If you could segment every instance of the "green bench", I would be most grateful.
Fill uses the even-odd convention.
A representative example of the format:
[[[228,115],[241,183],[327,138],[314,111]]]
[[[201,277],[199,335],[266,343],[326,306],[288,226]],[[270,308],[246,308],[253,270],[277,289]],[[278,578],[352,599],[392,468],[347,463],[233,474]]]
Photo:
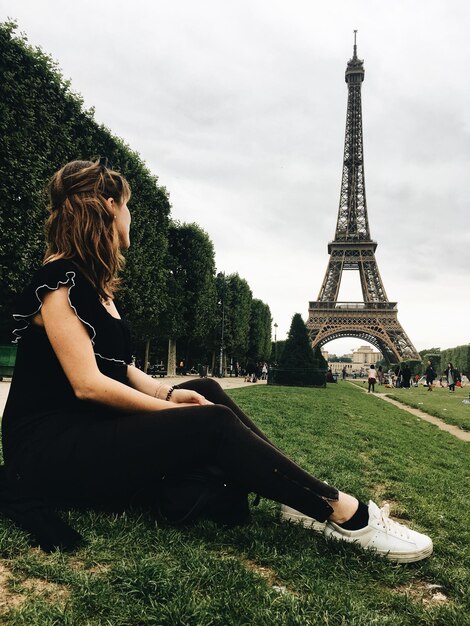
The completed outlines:
[[[3,378],[12,376],[16,359],[17,347],[16,345],[0,345],[0,380],[3,380]]]

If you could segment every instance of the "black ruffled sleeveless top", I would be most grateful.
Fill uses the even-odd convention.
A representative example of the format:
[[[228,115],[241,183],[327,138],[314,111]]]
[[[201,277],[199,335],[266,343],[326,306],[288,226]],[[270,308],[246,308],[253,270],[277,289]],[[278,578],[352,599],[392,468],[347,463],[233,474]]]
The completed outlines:
[[[58,260],[46,264],[34,274],[30,283],[18,300],[14,317],[18,327],[13,331],[18,348],[16,363],[9,394],[2,421],[3,448],[5,460],[39,429],[46,436],[48,417],[62,415],[66,425],[67,414],[101,410],[97,406],[76,398],[49,341],[45,329],[30,322],[42,307],[42,298],[47,291],[67,286],[70,305],[87,330],[93,347],[98,367],[102,373],[125,384],[129,384],[127,376],[127,365],[131,363],[130,331],[127,323],[111,316],[101,302],[96,291],[71,260]],[[102,412],[109,411],[103,407]]]

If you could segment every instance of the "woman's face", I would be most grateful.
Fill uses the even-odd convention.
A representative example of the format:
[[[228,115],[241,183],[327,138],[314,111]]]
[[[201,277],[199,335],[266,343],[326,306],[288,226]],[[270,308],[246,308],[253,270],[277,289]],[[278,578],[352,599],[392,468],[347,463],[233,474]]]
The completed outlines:
[[[115,223],[119,237],[119,241],[121,249],[126,250],[130,247],[130,231],[131,217],[130,212],[127,206],[127,202],[124,202],[120,205],[114,202]]]

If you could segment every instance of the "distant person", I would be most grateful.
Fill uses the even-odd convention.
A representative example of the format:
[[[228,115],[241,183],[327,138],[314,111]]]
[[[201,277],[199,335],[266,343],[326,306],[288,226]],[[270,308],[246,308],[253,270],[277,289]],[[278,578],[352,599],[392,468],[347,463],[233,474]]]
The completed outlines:
[[[412,373],[410,367],[406,364],[405,364],[402,369],[402,387],[405,388],[410,388],[410,382],[412,375]]]
[[[377,374],[377,380],[379,385],[382,385],[384,382],[385,378],[383,370],[383,368],[381,365],[378,367]]]
[[[200,378],[204,378],[207,377],[207,366],[202,364],[199,364],[198,367],[198,373]]]
[[[432,391],[433,389],[433,383],[437,375],[435,369],[434,369],[432,360],[428,360],[427,362],[427,366],[425,372],[426,379],[426,383],[428,387],[428,391]]]
[[[347,375],[347,370],[345,365],[342,369],[342,379],[345,380]]]
[[[246,374],[245,381],[248,382],[253,382],[251,383],[257,382],[257,377],[256,375],[257,365],[252,358],[247,361],[246,368]]]
[[[445,371],[448,388],[450,392],[455,392],[455,387],[456,383],[460,381],[460,375],[458,370],[454,366],[450,361]]]
[[[372,390],[373,394],[375,390],[375,386],[377,378],[377,373],[374,364],[371,364],[367,374],[368,380],[368,393],[370,393],[372,388]]]
[[[266,380],[267,378],[268,371],[268,367],[266,362],[264,362],[262,368],[261,380]]]
[[[400,365],[398,365],[395,369],[394,374],[395,372],[395,386],[396,388],[400,388],[402,385],[402,370]]]
[[[331,368],[329,368],[326,375],[326,382],[333,383],[337,382],[336,381],[333,375]]]

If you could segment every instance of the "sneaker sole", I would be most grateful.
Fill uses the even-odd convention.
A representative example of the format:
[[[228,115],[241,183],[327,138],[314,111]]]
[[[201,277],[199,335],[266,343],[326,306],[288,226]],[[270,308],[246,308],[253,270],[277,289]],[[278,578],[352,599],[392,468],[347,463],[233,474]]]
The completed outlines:
[[[417,552],[404,554],[402,553],[394,553],[390,552],[383,555],[388,559],[394,561],[398,563],[410,563],[417,562],[424,559],[428,557],[432,554],[433,550],[433,544],[422,550]]]
[[[433,552],[433,543],[418,551],[404,553],[402,552],[383,552],[374,547],[369,548],[361,546],[360,541],[349,541],[343,537],[334,533],[325,533],[326,539],[346,543],[356,544],[363,549],[369,551],[373,551],[378,555],[398,563],[411,563],[420,561],[430,556]]]
[[[281,512],[280,516],[282,521],[289,521],[297,524],[301,524],[303,527],[308,528],[315,531],[315,532],[324,533],[326,522],[320,522],[310,517],[305,515],[300,512],[285,505],[281,505]]]

